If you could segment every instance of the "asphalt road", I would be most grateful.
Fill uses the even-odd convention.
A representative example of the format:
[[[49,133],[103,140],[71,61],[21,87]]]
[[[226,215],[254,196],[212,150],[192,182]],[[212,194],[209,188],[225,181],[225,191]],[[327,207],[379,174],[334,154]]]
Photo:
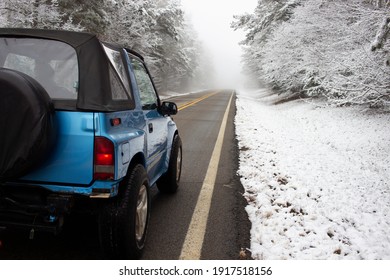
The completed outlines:
[[[148,235],[143,260],[175,260],[183,258],[184,247],[191,252],[199,251],[199,259],[213,260],[236,259],[249,257],[249,253],[243,254],[242,250],[249,247],[249,238],[250,224],[244,208],[246,203],[242,195],[243,189],[236,174],[238,166],[238,151],[234,131],[235,101],[234,91],[228,90],[221,91],[207,91],[173,98],[169,100],[177,103],[180,111],[174,118],[178,126],[183,145],[183,168],[180,187],[175,195],[161,195],[156,188],[152,188],[152,209]],[[54,236],[47,234],[37,234],[34,240],[29,240],[26,233],[8,232],[2,234],[0,248],[0,259],[102,259],[98,244],[97,227],[95,220],[77,216],[72,218],[59,236]],[[214,171],[216,177],[210,197],[210,204],[205,203],[204,199],[198,199],[209,173]],[[217,164],[209,168],[210,161],[214,156],[215,144],[218,138],[224,115],[226,115],[226,127]],[[200,215],[194,213],[194,209],[208,210],[205,219],[205,227],[195,231],[195,235],[188,235],[189,228],[192,228],[192,221],[198,219]],[[228,109],[230,98],[231,102]]]

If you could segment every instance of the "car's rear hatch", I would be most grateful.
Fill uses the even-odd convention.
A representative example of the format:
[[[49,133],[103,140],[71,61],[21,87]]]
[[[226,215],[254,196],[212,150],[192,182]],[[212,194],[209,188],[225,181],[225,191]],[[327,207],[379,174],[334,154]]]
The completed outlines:
[[[55,117],[58,128],[57,138],[52,151],[47,158],[39,167],[20,179],[26,181],[31,181],[44,183],[63,184],[69,185],[73,184],[82,185],[87,185],[91,183],[93,178],[93,164],[95,120],[95,114],[90,112],[82,112],[56,111]]]

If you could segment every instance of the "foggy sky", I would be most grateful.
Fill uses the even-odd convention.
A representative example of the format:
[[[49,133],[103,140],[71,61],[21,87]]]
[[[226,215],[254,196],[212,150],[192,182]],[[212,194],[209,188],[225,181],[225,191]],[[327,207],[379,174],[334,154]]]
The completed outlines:
[[[241,75],[241,46],[237,43],[244,39],[244,33],[240,31],[235,31],[229,27],[233,19],[233,15],[248,13],[253,13],[257,3],[257,0],[200,0],[181,0],[182,6],[189,17],[193,25],[205,47],[209,52],[214,61],[214,65],[216,81],[216,87],[227,88],[238,88],[243,78]]]

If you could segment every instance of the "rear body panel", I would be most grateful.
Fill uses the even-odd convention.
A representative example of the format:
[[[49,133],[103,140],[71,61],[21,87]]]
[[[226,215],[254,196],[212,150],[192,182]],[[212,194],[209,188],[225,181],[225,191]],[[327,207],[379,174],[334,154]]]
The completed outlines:
[[[53,150],[41,166],[20,179],[24,181],[57,184],[65,184],[90,185],[92,181],[93,171],[93,154],[95,130],[97,119],[94,113],[58,111],[55,114],[58,134]]]
[[[146,144],[145,131],[144,132],[145,124],[145,120],[142,111],[137,110],[131,111],[124,111],[112,113],[98,113],[99,129],[96,131],[96,135],[105,137],[109,139],[114,143],[115,153],[115,164],[116,168],[115,173],[115,179],[118,180],[126,176],[131,160],[135,155],[140,153],[144,158],[144,154],[143,152]],[[119,120],[120,124],[116,125],[111,124],[114,119]]]

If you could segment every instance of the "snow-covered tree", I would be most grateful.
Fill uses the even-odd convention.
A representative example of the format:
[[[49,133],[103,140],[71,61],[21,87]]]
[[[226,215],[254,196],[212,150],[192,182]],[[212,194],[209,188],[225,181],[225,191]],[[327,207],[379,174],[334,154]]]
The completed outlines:
[[[112,0],[107,2],[108,19],[109,23],[107,29],[104,33],[100,33],[101,37],[106,40],[120,43],[139,51],[146,52],[155,44],[158,39],[156,36],[151,36],[152,28],[156,23],[155,19],[156,7],[154,2],[141,0]]]
[[[299,4],[300,0],[259,0],[258,5],[253,14],[235,15],[234,18],[235,20],[232,24],[232,28],[237,29],[242,28],[248,32],[244,41],[245,44],[249,44],[255,40],[259,41],[263,41],[267,39],[269,35],[273,32],[276,27],[283,22],[288,20],[293,13],[293,9]]]
[[[98,34],[102,34],[106,32],[107,27],[109,24],[109,16],[107,12],[108,5],[107,5],[106,1],[76,0],[58,0],[58,9],[60,10],[64,22],[69,22],[75,27],[67,28],[66,29],[78,30],[78,29]]]
[[[180,90],[188,83],[187,79],[193,76],[193,72],[196,66],[196,52],[193,47],[195,43],[192,35],[194,31],[187,28],[179,2],[172,0],[146,1],[144,0],[112,0],[106,2],[109,22],[104,32],[100,33],[100,37],[105,40],[120,43],[141,53],[147,61],[156,84],[160,90]]]
[[[256,79],[260,80],[261,73],[260,64],[262,53],[261,49],[262,47],[274,33],[276,28],[281,24],[289,19],[293,13],[294,8],[302,1],[298,0],[281,0],[277,1],[273,0],[258,0],[258,4],[253,14],[235,15],[234,17],[234,21],[231,26],[234,30],[241,29],[247,32],[246,37],[242,43],[244,46],[244,64],[247,66],[244,69],[245,74]]]
[[[249,28],[244,57],[248,71],[253,73],[257,78],[267,82],[289,95],[308,96],[325,96],[333,103],[340,104],[368,104],[372,106],[388,106],[390,101],[390,69],[383,62],[387,55],[389,43],[387,39],[389,10],[388,1],[380,1],[374,5],[363,0],[328,0],[286,1],[286,5],[295,1],[295,5],[288,15],[281,20],[274,16],[271,23],[263,24],[276,9],[270,9],[269,1],[261,0],[253,16],[237,17],[233,27],[244,28]],[[250,26],[256,26],[256,22],[263,26],[259,31]],[[250,18],[251,25],[240,19]]]
[[[36,0],[20,0],[16,1],[10,0],[2,0],[0,4],[0,14],[2,26],[22,27],[39,28],[60,28],[63,23],[58,7],[58,0],[48,0],[44,1]]]
[[[368,0],[369,3],[379,8],[388,7],[390,6],[390,0]]]
[[[165,0],[158,2],[158,10],[156,20],[156,24],[154,27],[154,33],[158,34],[160,39],[153,53],[148,55],[152,58],[157,58],[164,57],[164,59],[159,59],[153,64],[154,72],[159,78],[158,82],[162,89],[179,89],[187,86],[194,75],[194,70],[197,68],[196,57],[197,52],[195,46],[196,42],[193,38],[194,30],[190,30],[190,27],[185,20],[183,11],[180,7],[178,2],[174,1],[170,2]]]
[[[199,56],[198,44],[196,40],[195,31],[191,29],[184,19],[184,13],[180,6],[180,1],[174,0],[103,0],[99,1],[87,0],[0,0],[0,25],[5,26],[35,28],[47,28],[85,31],[97,34],[101,39],[118,43],[140,52],[147,60],[158,87],[163,90],[179,90],[187,87],[197,71]]]
[[[385,54],[385,64],[390,67],[390,49],[389,45],[390,29],[390,14],[388,14],[383,20],[378,30],[374,40],[371,45],[371,50],[375,52],[381,52]]]

